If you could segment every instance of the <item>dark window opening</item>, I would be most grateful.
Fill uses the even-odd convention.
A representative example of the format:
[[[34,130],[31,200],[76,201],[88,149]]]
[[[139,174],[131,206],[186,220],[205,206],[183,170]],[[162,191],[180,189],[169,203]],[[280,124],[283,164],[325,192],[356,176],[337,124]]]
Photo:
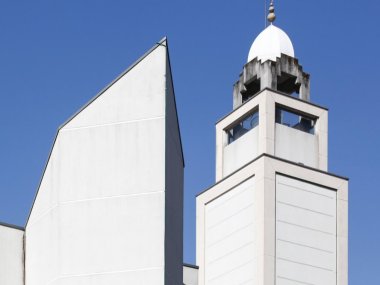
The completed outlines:
[[[296,84],[296,79],[298,79],[294,76],[286,73],[282,73],[282,75],[277,77],[277,90],[284,93],[288,94],[295,97],[298,97],[300,86],[299,84]]]
[[[242,103],[244,103],[254,96],[255,95],[260,91],[260,80],[258,79],[256,79],[254,80],[245,86],[246,87],[246,91],[244,91],[241,93],[242,97]]]
[[[259,125],[259,114],[257,109],[256,111],[245,117],[240,121],[232,127],[227,130],[226,131],[228,135],[228,144],[232,143],[233,142],[245,134],[249,131]]]
[[[285,109],[280,107],[276,107],[276,123],[277,123],[296,129],[307,133],[314,134],[315,132],[315,128],[316,118],[312,118],[312,117],[295,112],[291,111]]]

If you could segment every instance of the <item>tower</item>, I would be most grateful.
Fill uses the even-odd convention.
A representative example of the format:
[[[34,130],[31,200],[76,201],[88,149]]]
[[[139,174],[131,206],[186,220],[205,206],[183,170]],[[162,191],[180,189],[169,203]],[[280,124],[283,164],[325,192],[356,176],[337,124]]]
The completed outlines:
[[[233,111],[216,123],[216,183],[197,196],[197,263],[199,267],[199,285],[206,285],[249,285],[288,285],[292,284],[347,285],[348,209],[348,179],[328,172],[328,110],[310,101],[310,75],[304,72],[295,55],[292,43],[286,33],[273,24],[275,17],[272,3],[268,19],[271,23],[254,41],[241,74],[233,89]]]

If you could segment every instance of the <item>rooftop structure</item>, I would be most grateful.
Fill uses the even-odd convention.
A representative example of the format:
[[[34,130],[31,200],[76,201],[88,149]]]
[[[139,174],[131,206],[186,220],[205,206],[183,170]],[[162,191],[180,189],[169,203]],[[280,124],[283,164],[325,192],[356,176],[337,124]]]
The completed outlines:
[[[276,61],[278,57],[281,58],[281,54],[283,54],[291,57],[295,57],[293,45],[290,39],[286,33],[282,30],[274,25],[275,24],[271,24],[263,31],[262,31],[252,44],[248,57],[248,62],[249,62],[256,58],[260,61],[264,62],[268,60]]]
[[[197,264],[199,268],[199,285],[234,284],[269,285],[307,284],[324,285],[348,285],[347,272],[348,179],[328,172],[328,109],[310,102],[310,78],[294,56],[293,46],[287,34],[272,24],[275,18],[273,2],[267,18],[271,23],[255,40],[249,53],[248,61],[234,86],[233,99],[233,111],[216,123],[216,184],[197,195]]]

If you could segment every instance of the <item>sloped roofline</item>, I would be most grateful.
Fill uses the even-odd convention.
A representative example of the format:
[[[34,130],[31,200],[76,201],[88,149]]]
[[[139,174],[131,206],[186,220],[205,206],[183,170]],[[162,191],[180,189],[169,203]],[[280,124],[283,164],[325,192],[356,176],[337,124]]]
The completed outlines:
[[[338,178],[344,180],[349,181],[349,178],[347,177],[332,173],[333,172],[324,171],[317,168],[312,167],[295,162],[272,155],[265,153],[263,153],[258,156],[245,164],[220,180],[195,195],[195,197],[197,197],[203,194],[215,186],[223,182],[238,172],[252,163],[264,157],[267,157],[276,160],[288,163],[302,168],[307,169],[327,175]],[[282,175],[289,176],[285,174],[284,174]],[[321,185],[325,188],[326,186]],[[298,178],[297,178],[299,180],[303,180]],[[311,184],[315,184],[317,183],[313,183]],[[310,181],[307,182],[311,183]],[[319,185],[321,184],[316,184]]]
[[[20,227],[18,229],[25,230],[28,224],[35,203],[46,171],[49,162],[58,136],[59,131],[71,121],[80,113],[85,109],[105,92],[119,80],[136,66],[158,47],[162,46],[166,47],[167,54],[170,71],[171,71],[170,59],[169,55],[168,46],[168,41],[166,35],[150,49],[124,71],[109,84],[104,88],[95,96],[91,99],[62,124],[58,128],[53,142],[50,149],[48,158],[45,163],[44,169],[39,182],[36,193],[34,197],[33,202],[28,215],[24,228]],[[182,157],[183,166],[185,167],[183,150],[180,131],[179,126],[177,108],[175,102],[175,109],[176,113],[178,130],[180,138],[180,142]],[[174,95],[174,103],[175,101],[175,93]],[[172,86],[173,84],[173,77],[172,79]],[[173,94],[174,92],[174,85],[173,87]],[[16,228],[18,226],[13,226]]]
[[[118,76],[110,83],[105,87],[96,95],[86,103],[77,111],[71,116],[65,122],[59,126],[58,130],[62,129],[65,126],[70,122],[80,113],[90,105],[104,93],[118,81],[125,75],[141,62],[143,60],[158,47],[161,46],[165,46],[164,43],[167,42],[167,37],[164,37],[143,55],[137,60]]]
[[[167,38],[165,37],[160,45],[165,45],[162,43],[166,42],[167,59],[168,61],[169,69],[171,77],[171,82],[173,93],[174,105],[176,116],[178,132],[180,144],[182,160],[183,167],[185,167],[185,162],[183,149],[182,142],[181,130],[180,129],[178,113],[177,108],[176,98],[175,93],[174,82],[171,65],[170,57],[169,46]]]
[[[0,226],[1,226],[14,229],[18,230],[25,231],[25,227],[24,229],[23,227],[12,224],[1,222],[0,221]]]

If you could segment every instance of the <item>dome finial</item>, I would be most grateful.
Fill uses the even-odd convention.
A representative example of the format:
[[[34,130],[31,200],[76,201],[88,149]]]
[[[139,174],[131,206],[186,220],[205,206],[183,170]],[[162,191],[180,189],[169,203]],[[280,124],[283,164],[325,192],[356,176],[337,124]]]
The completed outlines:
[[[271,1],[269,9],[269,13],[267,17],[267,19],[271,24],[275,21],[276,17],[275,12],[274,14],[275,10],[273,0],[271,0]]]

